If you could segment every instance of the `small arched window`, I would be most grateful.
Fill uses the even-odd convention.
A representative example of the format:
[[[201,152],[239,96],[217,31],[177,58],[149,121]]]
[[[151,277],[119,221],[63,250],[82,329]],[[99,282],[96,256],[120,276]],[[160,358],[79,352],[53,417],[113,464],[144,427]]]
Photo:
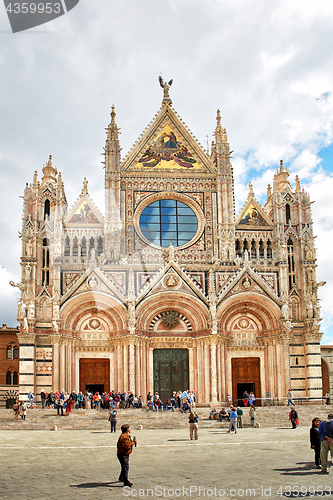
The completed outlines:
[[[18,347],[13,344],[7,347],[7,359],[18,359],[18,354],[19,352]]]
[[[289,290],[291,290],[296,284],[296,276],[295,259],[293,241],[290,237],[287,242],[288,260],[288,266]]]
[[[6,376],[6,385],[12,385],[12,375],[10,371],[7,371]]]
[[[18,385],[18,372],[16,371],[14,371],[13,376],[13,385]]]
[[[13,349],[13,359],[18,359],[19,355],[19,350],[17,346],[16,345]]]
[[[289,222],[291,219],[290,205],[288,204],[287,203],[285,208],[286,210],[286,224],[289,224]]]
[[[49,285],[49,269],[50,265],[49,252],[49,242],[48,238],[44,238],[43,240],[42,257],[42,285]]]
[[[11,346],[8,346],[7,349],[7,359],[13,359],[13,350]]]
[[[50,203],[49,199],[46,199],[44,205],[44,221],[47,215],[48,219],[50,215]]]

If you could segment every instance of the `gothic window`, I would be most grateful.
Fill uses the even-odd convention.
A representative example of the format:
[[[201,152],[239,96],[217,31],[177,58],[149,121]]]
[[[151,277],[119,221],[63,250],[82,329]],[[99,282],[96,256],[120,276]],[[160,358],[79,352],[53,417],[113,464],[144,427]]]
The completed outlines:
[[[252,259],[256,258],[256,241],[254,240],[252,240],[251,245],[251,257]]]
[[[73,255],[74,257],[78,256],[78,241],[77,237],[75,237],[73,243]]]
[[[49,199],[46,199],[44,203],[44,221],[46,217],[46,216],[50,217],[50,203]]]
[[[12,375],[10,371],[7,371],[6,376],[6,385],[12,385]]]
[[[82,259],[86,257],[87,253],[87,250],[86,239],[84,236],[81,241],[81,262],[82,260]]]
[[[259,255],[262,259],[264,256],[264,244],[262,240],[260,240],[259,249]]]
[[[288,257],[288,272],[289,286],[289,290],[291,290],[296,283],[296,277],[295,262],[294,249],[293,242],[291,238],[289,238],[287,243]]]
[[[7,349],[7,359],[13,359],[13,350],[11,346],[8,346]]]
[[[291,303],[292,315],[292,320],[294,321],[298,321],[298,312],[299,308],[298,307],[298,303],[297,299],[292,299]]]
[[[70,243],[68,235],[65,240],[65,245],[64,256],[70,256]]]
[[[198,227],[198,220],[193,210],[184,203],[177,200],[169,199],[162,199],[148,205],[141,213],[139,224],[142,232],[145,238],[152,243],[161,247],[169,247],[170,243],[175,247],[181,246],[189,242],[196,234]]]
[[[101,237],[99,237],[98,240],[98,254],[99,256],[102,252],[103,254],[103,241]]]
[[[48,238],[44,238],[43,240],[42,255],[42,284],[45,285],[49,285],[50,262],[49,251],[49,242]]]
[[[272,258],[272,244],[270,240],[268,240],[267,243],[267,258],[270,259]]]
[[[291,219],[290,205],[288,204],[287,203],[285,208],[286,210],[286,224],[289,224],[289,222]]]
[[[242,253],[240,241],[237,239],[235,243],[235,247],[236,255],[241,256]]]
[[[243,246],[244,253],[246,249],[249,253],[250,247],[249,242],[245,239],[244,238],[243,245]]]
[[[16,371],[14,371],[13,376],[13,380],[12,378],[13,385],[18,385],[18,372]]]

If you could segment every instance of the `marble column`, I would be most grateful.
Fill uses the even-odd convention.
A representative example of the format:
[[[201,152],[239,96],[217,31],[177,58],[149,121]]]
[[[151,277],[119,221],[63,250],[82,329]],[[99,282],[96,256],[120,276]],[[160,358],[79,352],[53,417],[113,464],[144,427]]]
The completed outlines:
[[[129,369],[129,390],[133,392],[133,394],[136,394],[135,373],[135,348],[134,344],[130,343],[128,351],[129,355],[129,363],[128,361]]]
[[[215,343],[210,344],[210,379],[211,385],[210,396],[211,400],[209,401],[213,404],[217,404],[218,403],[217,396],[217,360],[216,355],[217,347]]]
[[[51,335],[50,338],[53,347],[52,350],[52,355],[53,361],[52,365],[53,379],[52,388],[53,392],[57,391],[60,389],[59,384],[59,372],[60,344],[60,336],[58,335]]]

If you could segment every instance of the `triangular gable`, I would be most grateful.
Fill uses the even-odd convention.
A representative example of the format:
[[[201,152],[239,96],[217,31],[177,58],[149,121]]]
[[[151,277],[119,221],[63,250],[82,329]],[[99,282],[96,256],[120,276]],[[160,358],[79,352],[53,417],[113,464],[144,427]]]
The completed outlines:
[[[208,301],[201,289],[198,283],[193,280],[188,274],[179,267],[177,263],[171,261],[163,267],[143,288],[136,302],[138,303],[149,296],[162,291],[164,292],[168,290],[172,292],[180,291],[184,293],[189,293],[196,296],[208,306]]]
[[[216,169],[210,158],[203,149],[173,109],[168,105],[163,105],[160,110],[152,121],[141,135],[124,159],[121,165],[121,170],[148,171],[170,170],[173,171],[194,171],[202,173],[215,173]]]
[[[99,226],[104,223],[103,217],[94,203],[89,194],[81,194],[75,202],[73,206],[70,210],[66,216],[64,221],[65,225],[78,226]]]
[[[252,268],[246,265],[234,276],[232,280],[230,280],[227,286],[223,288],[221,293],[219,294],[218,301],[221,302],[227,298],[234,295],[245,292],[258,293],[266,296],[273,300],[281,308],[282,303],[276,294]]]
[[[61,306],[68,300],[75,295],[86,292],[98,292],[105,293],[114,297],[121,301],[122,303],[126,303],[126,299],[119,289],[108,278],[105,274],[101,272],[98,268],[95,267],[85,271],[77,281],[73,285],[63,296],[61,300]]]
[[[269,217],[254,197],[249,198],[236,218],[235,222],[237,229],[242,229],[249,228],[253,229],[258,227],[268,229],[273,229],[273,224]]]
[[[39,198],[40,202],[44,202],[45,199],[50,198],[54,203],[56,200],[54,194],[52,193],[48,187],[47,186],[41,194]]]

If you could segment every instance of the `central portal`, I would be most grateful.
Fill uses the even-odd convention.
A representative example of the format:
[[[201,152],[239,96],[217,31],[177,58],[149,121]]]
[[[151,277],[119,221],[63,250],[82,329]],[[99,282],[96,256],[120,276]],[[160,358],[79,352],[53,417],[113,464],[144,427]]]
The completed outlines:
[[[102,394],[110,391],[110,359],[80,359],[80,390],[84,393],[88,390],[93,393],[98,392]]]
[[[183,391],[189,389],[189,353],[187,349],[155,349],[153,353],[154,369],[154,393],[157,392],[164,404],[172,395],[173,391]]]

